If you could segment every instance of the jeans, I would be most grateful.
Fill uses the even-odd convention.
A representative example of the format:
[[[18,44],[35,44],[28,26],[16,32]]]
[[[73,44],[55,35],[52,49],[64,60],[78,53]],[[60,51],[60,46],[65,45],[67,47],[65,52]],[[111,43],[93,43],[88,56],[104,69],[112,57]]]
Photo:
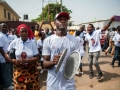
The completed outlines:
[[[79,68],[82,68],[82,60],[83,56],[81,56],[81,60]]]
[[[11,67],[12,69],[11,64],[12,63],[7,64],[9,63],[0,63],[0,73],[2,80],[2,82],[0,83],[2,83],[4,88],[8,88],[11,84],[12,80],[12,74],[11,69],[12,71]]]
[[[118,57],[118,56],[120,52],[120,47],[115,46],[115,53],[112,61],[112,65],[114,65],[116,59],[118,59],[119,61],[118,66],[120,66],[120,59]]]
[[[0,66],[0,85],[3,85],[4,82],[2,76],[2,72],[1,63]]]
[[[93,72],[92,64],[93,65],[95,66],[98,73],[101,73],[101,70],[99,66],[98,61],[100,55],[100,51],[96,51],[98,52],[89,52],[88,57],[88,61],[90,74],[91,73]]]
[[[107,50],[108,44],[106,41],[106,38],[104,41],[105,42],[103,47],[102,50],[103,52],[106,48]]]

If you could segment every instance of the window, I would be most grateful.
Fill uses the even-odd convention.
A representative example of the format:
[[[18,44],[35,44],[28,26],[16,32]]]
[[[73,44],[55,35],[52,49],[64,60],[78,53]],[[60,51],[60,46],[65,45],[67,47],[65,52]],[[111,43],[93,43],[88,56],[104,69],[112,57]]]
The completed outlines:
[[[8,20],[11,20],[11,17],[9,11],[8,14]]]
[[[6,18],[6,9],[4,9],[4,18]]]

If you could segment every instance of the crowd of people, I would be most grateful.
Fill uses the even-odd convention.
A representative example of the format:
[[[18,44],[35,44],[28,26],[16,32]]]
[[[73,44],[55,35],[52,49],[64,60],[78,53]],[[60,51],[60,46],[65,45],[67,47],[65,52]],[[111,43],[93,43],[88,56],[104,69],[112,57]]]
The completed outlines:
[[[45,68],[46,69],[48,70],[47,80],[47,90],[76,90],[74,78],[68,80],[64,78],[63,74],[63,70],[66,61],[71,52],[75,50],[79,51],[81,56],[81,60],[84,56],[86,51],[86,48],[88,48],[88,59],[89,73],[89,77],[91,80],[94,76],[94,74],[92,66],[94,65],[96,69],[98,74],[97,79],[101,79],[103,75],[102,71],[100,68],[98,61],[100,55],[101,47],[100,40],[100,36],[101,32],[105,31],[106,33],[105,44],[103,48],[101,49],[106,52],[105,53],[107,56],[107,52],[111,49],[111,54],[115,50],[114,56],[110,66],[114,67],[115,60],[118,59],[119,61],[118,65],[120,68],[120,60],[118,56],[120,51],[120,26],[119,26],[115,29],[113,28],[111,32],[107,31],[109,27],[114,20],[114,17],[111,17],[111,18],[107,25],[100,29],[96,30],[95,29],[93,25],[94,24],[89,24],[86,31],[85,30],[85,26],[81,25],[79,30],[75,31],[73,35],[70,35],[70,34],[67,30],[68,21],[70,17],[68,13],[64,12],[61,12],[55,16],[54,23],[56,27],[55,29],[53,28],[51,24],[51,31],[50,33],[49,28],[45,28],[45,30],[42,29],[43,22],[39,28],[39,25],[35,25],[35,26],[31,28],[24,24],[19,25],[15,31],[10,33],[6,24],[1,22],[0,27],[0,85],[3,85],[4,89],[7,90],[39,90],[40,86],[39,80],[38,79],[39,75],[38,73],[43,73]],[[64,49],[67,49],[67,53],[59,70],[56,74],[55,72],[56,66],[62,53]],[[82,74],[84,72],[82,68],[82,60],[81,62],[78,70],[76,73],[77,75]],[[37,68],[39,63],[41,64],[42,68],[41,72],[38,72]],[[108,41],[109,43],[109,48],[108,45]]]

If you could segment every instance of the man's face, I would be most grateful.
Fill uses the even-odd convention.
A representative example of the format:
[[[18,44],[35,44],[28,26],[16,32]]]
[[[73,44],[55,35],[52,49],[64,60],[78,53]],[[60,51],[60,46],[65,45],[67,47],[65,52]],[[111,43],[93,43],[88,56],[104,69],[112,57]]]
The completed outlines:
[[[45,30],[45,33],[49,33],[49,29],[47,27]]]
[[[8,31],[7,25],[3,24],[3,26],[2,24],[0,28],[2,33],[6,34]]]
[[[90,25],[88,25],[87,30],[88,33],[92,32],[93,30],[92,26]]]
[[[45,33],[42,33],[41,39],[44,40],[46,36],[45,37]]]
[[[62,16],[62,17],[57,18],[55,21],[56,29],[60,31],[65,30],[67,29],[68,21],[68,19]]]
[[[35,25],[35,30],[38,30],[38,25]]]

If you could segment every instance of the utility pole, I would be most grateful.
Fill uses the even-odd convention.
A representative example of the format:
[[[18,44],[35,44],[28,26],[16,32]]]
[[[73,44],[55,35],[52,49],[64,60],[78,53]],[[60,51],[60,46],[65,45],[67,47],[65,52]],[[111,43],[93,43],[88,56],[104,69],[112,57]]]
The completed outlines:
[[[50,0],[48,2],[48,22],[50,19]]]
[[[62,8],[62,0],[60,0],[61,9],[61,13],[63,11]]]
[[[44,20],[44,17],[43,8],[44,10],[43,6],[44,0],[42,2],[42,20]]]

